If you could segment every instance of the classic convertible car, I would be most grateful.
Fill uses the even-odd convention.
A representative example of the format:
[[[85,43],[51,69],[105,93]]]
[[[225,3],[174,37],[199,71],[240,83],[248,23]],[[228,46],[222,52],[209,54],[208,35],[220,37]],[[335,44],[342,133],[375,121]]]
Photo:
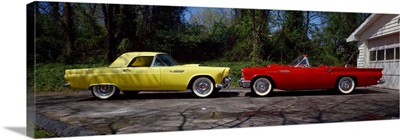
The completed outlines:
[[[117,96],[121,90],[124,94],[138,94],[139,91],[158,91],[171,90],[175,91],[191,89],[194,94],[199,97],[207,97],[214,93],[218,92],[222,88],[226,88],[230,86],[231,79],[229,76],[229,72],[230,68],[226,67],[207,67],[196,64],[178,65],[178,63],[166,53],[158,52],[128,52],[130,53],[125,53],[118,57],[112,64],[107,67],[97,68],[75,69],[69,69],[65,70],[64,80],[68,82],[64,86],[76,89],[89,89],[96,98],[103,99],[109,99]]]
[[[239,86],[246,88],[251,88],[252,93],[254,93],[259,96],[265,96],[274,90],[273,88],[285,90],[296,90],[319,89],[335,90],[343,94],[350,94],[356,87],[360,87],[380,84],[385,82],[381,77],[383,68],[355,68],[332,66],[327,66],[311,67],[307,57],[307,55],[301,55],[294,60],[290,65],[282,65],[274,64],[263,67],[246,68],[242,68],[242,77],[239,81]]]

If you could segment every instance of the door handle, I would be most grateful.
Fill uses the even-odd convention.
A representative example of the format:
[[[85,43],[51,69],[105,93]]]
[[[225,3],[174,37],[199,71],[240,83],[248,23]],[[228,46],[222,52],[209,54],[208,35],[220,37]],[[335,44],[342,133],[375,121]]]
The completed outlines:
[[[330,73],[332,72],[332,69],[326,69],[323,71]]]
[[[182,73],[186,70],[170,70],[170,73]]]
[[[131,70],[129,69],[123,69],[123,72],[129,72]]]

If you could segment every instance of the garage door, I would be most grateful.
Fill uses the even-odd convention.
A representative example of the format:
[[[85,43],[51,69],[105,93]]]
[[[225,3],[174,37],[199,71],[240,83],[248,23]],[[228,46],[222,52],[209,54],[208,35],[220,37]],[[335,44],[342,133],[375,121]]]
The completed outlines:
[[[400,52],[399,33],[397,33],[392,35],[378,38],[369,40],[368,42],[369,56],[369,67],[376,68],[384,68],[383,72],[382,72],[386,82],[383,86],[389,88],[399,89],[399,76],[400,76],[399,72],[400,62],[399,60]]]

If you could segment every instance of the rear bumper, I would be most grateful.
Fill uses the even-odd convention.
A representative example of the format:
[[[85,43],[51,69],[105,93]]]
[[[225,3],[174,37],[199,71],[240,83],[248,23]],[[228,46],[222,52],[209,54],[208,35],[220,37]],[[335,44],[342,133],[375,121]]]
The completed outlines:
[[[377,84],[381,84],[385,83],[385,80],[382,78],[378,80],[377,83]]]
[[[70,83],[66,83],[65,85],[64,83],[64,87],[70,87]]]
[[[239,81],[239,86],[242,87],[246,88],[250,87],[250,85],[251,81],[249,80],[244,80],[242,77]]]

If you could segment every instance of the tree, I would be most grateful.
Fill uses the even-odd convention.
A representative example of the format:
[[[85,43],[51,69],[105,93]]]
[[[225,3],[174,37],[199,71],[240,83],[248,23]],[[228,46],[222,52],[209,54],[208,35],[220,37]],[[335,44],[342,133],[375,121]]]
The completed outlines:
[[[368,14],[362,13],[333,13],[329,12],[327,13],[322,13],[322,20],[325,24],[321,32],[317,33],[315,41],[322,46],[326,46],[331,49],[332,53],[337,58],[338,58],[342,65],[345,64],[353,52],[354,53],[357,49],[356,44],[352,43],[346,43],[346,39],[358,26],[365,19]],[[351,64],[355,64],[355,59],[352,59]]]
[[[310,50],[310,40],[308,37],[307,30],[308,28],[305,23],[306,20],[302,11],[285,11],[283,15],[283,17],[282,28],[275,33],[275,40],[274,44],[276,44],[281,49],[279,49],[281,56],[281,60],[285,60],[285,62],[289,62],[293,58],[300,54],[309,52]]]

